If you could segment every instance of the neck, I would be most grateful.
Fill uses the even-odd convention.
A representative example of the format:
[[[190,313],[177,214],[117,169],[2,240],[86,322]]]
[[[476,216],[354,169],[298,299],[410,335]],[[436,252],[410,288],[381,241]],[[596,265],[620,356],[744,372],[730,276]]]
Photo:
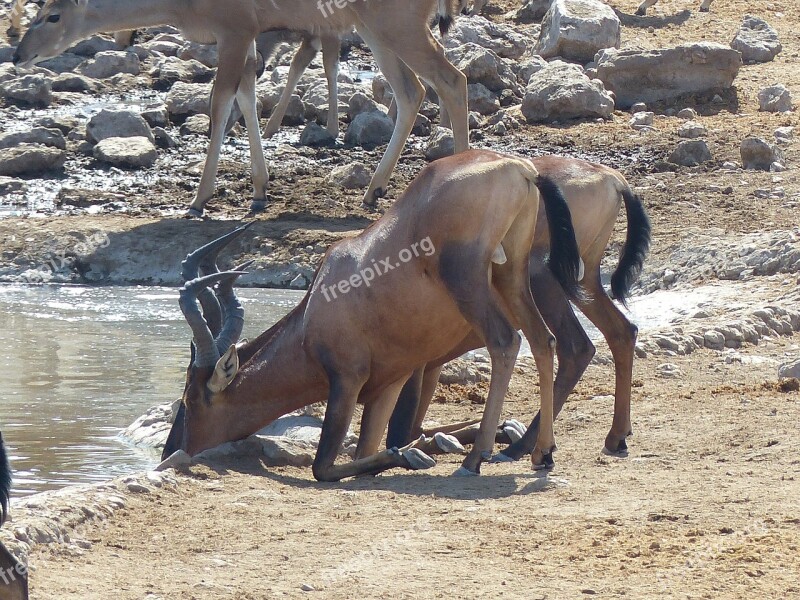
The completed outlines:
[[[228,390],[232,399],[228,409],[234,413],[245,431],[240,432],[242,437],[249,435],[282,416],[307,405],[327,399],[328,391],[328,379],[322,367],[306,353],[303,347],[303,316],[305,311],[306,299],[287,316],[244,348],[239,358],[247,360]]]
[[[100,31],[116,31],[163,25],[172,25],[181,29],[184,17],[188,9],[184,0],[90,0],[86,10],[86,16],[84,22],[85,31],[83,32],[86,37]]]

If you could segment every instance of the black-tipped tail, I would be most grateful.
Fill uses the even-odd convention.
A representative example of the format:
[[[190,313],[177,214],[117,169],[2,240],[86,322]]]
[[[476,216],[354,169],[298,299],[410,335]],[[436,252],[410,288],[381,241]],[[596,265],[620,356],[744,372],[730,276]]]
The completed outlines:
[[[622,193],[628,222],[626,240],[622,250],[619,263],[611,278],[611,294],[613,298],[625,305],[632,286],[638,278],[642,270],[643,264],[649,250],[651,238],[651,225],[643,204],[640,198],[630,190],[626,188]]]
[[[573,300],[580,301],[585,299],[586,295],[579,282],[581,260],[569,208],[560,189],[553,180],[545,176],[539,175],[536,184],[543,201],[548,221],[550,236],[550,251],[547,262],[549,268],[568,296]]]
[[[456,9],[456,3],[452,0],[438,0],[436,20],[438,24],[439,31],[443,39],[447,35],[454,21]]]
[[[6,520],[8,512],[10,495],[11,479],[11,472],[6,451],[2,437],[0,433],[0,526]]]

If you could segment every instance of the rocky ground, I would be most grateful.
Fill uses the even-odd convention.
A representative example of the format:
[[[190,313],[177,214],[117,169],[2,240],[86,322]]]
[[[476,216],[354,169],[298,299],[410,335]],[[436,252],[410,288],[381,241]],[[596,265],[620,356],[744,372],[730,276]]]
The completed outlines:
[[[256,459],[196,466],[160,482],[139,478],[99,491],[98,509],[79,518],[63,517],[77,532],[51,534],[62,543],[37,545],[30,558],[35,598],[259,598],[317,596],[326,598],[435,596],[549,598],[589,596],[736,598],[749,594],[779,598],[798,596],[800,526],[796,421],[800,411],[797,381],[777,375],[798,360],[800,241],[797,143],[785,127],[797,127],[797,113],[759,111],[759,91],[782,83],[800,103],[800,9],[795,3],[716,1],[710,13],[698,13],[693,0],[661,0],[648,17],[634,18],[634,0],[614,0],[609,4],[620,12],[622,50],[670,47],[689,41],[731,42],[747,13],[761,16],[775,28],[784,49],[770,62],[743,65],[730,89],[647,103],[653,123],[634,130],[630,111],[617,110],[607,117],[527,124],[518,101],[497,93],[501,112],[477,117],[473,144],[527,155],[559,153],[597,160],[620,169],[644,199],[653,223],[653,247],[637,294],[668,288],[684,295],[691,308],[661,330],[641,336],[634,380],[634,436],[628,460],[598,455],[610,421],[614,371],[604,345],[559,419],[557,469],[547,478],[535,477],[524,463],[487,467],[481,479],[450,480],[459,458],[445,456],[432,471],[326,485],[315,484],[307,467],[266,467]],[[187,240],[206,240],[247,216],[251,194],[243,133],[236,134],[225,151],[217,194],[204,221],[180,218],[197,184],[203,144],[201,117],[193,129],[170,123],[155,138],[161,147],[151,167],[123,171],[96,158],[83,133],[86,116],[64,123],[64,171],[0,180],[0,200],[13,216],[0,219],[0,277],[8,281],[44,281],[176,283]],[[273,202],[233,254],[258,259],[250,284],[304,287],[327,244],[358,231],[377,216],[360,208],[362,190],[338,188],[326,178],[334,167],[359,161],[372,168],[382,149],[297,145],[300,127],[267,144]],[[444,423],[479,416],[485,381],[470,386],[442,385],[429,417]],[[53,93],[56,108],[91,98],[119,100],[118,93],[159,103],[163,98],[145,90],[151,75],[115,75],[95,91]],[[750,135],[778,143],[786,171],[743,170],[739,143]],[[693,168],[668,162],[689,120],[703,128],[711,159]],[[535,371],[524,362],[515,376],[504,414],[528,421],[537,388]],[[392,180],[387,206],[426,161],[427,135],[413,137]],[[45,512],[59,518],[57,501],[15,505],[15,523],[3,535],[36,536],[24,528]],[[532,43],[537,25],[519,23],[509,14],[517,2],[490,2],[484,15]],[[52,113],[7,102],[1,109],[3,130],[20,131]],[[352,74],[372,66],[367,53],[354,47],[348,61]],[[622,215],[607,261],[614,262],[625,229]],[[54,196],[53,210],[35,198]],[[677,116],[688,107],[698,115]],[[208,76],[198,69],[192,81]]]

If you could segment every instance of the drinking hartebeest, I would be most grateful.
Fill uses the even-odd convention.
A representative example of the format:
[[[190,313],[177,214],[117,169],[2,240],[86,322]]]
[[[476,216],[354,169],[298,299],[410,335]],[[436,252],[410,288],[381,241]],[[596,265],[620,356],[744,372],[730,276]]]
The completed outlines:
[[[632,370],[637,329],[615,305],[603,289],[600,276],[600,265],[620,208],[624,202],[628,223],[626,240],[616,269],[611,277],[611,296],[623,303],[640,272],[650,244],[650,223],[641,201],[632,191],[622,175],[611,168],[581,160],[554,156],[533,158],[536,169],[560,188],[569,206],[585,272],[582,282],[587,293],[584,298],[575,300],[577,306],[605,337],[613,356],[616,373],[614,418],[603,449],[608,453],[623,454],[627,452],[626,437],[632,433],[630,410]],[[530,284],[536,304],[546,323],[557,339],[558,371],[554,386],[554,411],[556,416],[593,357],[595,349],[575,315],[566,294],[543,263],[549,241],[545,215],[540,212],[530,259]],[[435,389],[442,366],[445,362],[481,345],[479,337],[473,335],[459,344],[444,356],[416,372],[402,390],[397,407],[390,422],[387,445],[400,445],[422,433],[422,423]],[[537,434],[539,419],[538,414],[527,432],[497,457],[514,460],[531,451]],[[475,434],[466,427],[461,434],[451,426],[444,429],[467,444]]]
[[[27,568],[23,565],[0,543],[0,600],[28,600],[28,585]],[[10,495],[11,477],[11,471],[3,439],[0,432],[0,527],[4,522],[8,515]]]
[[[192,0],[188,3],[169,0],[50,0],[39,12],[15,51],[13,63],[25,67],[60,53],[76,41],[99,31],[113,31],[165,24],[177,26],[188,39],[202,43],[217,43],[219,57],[218,68],[211,99],[211,140],[199,187],[189,210],[190,215],[201,216],[205,203],[213,196],[220,151],[235,96],[244,116],[249,138],[254,189],[253,209],[264,209],[269,178],[260,138],[255,91],[256,61],[254,40],[260,32],[275,29],[336,34],[355,28],[373,52],[376,62],[394,90],[398,108],[392,138],[367,190],[364,202],[372,206],[383,193],[412,128],[425,91],[420,79],[431,85],[443,101],[452,124],[456,153],[468,149],[467,96],[466,77],[448,61],[441,46],[430,33],[429,24],[434,12],[439,15],[440,28],[444,31],[452,20],[456,0],[383,0],[379,2],[343,2],[339,0]]]
[[[552,427],[552,394],[555,340],[543,322],[529,288],[528,263],[541,198],[547,211],[551,236],[550,267],[563,287],[578,294],[577,274],[580,262],[567,206],[557,187],[539,175],[530,161],[488,151],[471,151],[428,164],[384,215],[358,236],[337,242],[329,249],[305,298],[285,318],[253,341],[236,346],[245,315],[231,287],[241,271],[216,273],[213,256],[229,237],[187,257],[184,275],[191,279],[181,290],[180,306],[193,332],[194,346],[182,403],[164,451],[165,458],[180,448],[193,455],[224,442],[243,438],[285,413],[327,397],[328,403],[313,471],[318,480],[332,480],[399,467],[425,468],[433,461],[413,445],[391,449],[375,454],[400,390],[412,371],[448,352],[456,341],[476,330],[488,348],[494,373],[478,437],[460,472],[477,474],[493,443],[503,401],[520,343],[519,326],[529,341],[540,373],[542,424],[533,454],[534,467],[550,466],[555,445]],[[358,402],[365,404],[355,461],[341,465],[333,464]],[[203,290],[220,281],[216,296]]]

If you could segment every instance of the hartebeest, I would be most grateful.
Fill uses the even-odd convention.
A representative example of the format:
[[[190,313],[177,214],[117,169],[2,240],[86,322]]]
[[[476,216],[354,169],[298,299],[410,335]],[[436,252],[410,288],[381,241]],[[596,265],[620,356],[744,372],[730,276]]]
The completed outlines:
[[[235,96],[244,116],[249,137],[254,189],[253,209],[266,207],[268,175],[259,133],[255,91],[256,60],[254,40],[259,33],[273,29],[335,34],[355,28],[371,49],[378,65],[395,92],[398,114],[391,140],[366,192],[364,202],[371,206],[382,196],[413,125],[424,96],[421,78],[433,87],[443,102],[451,119],[456,153],[468,149],[466,77],[446,59],[442,47],[430,32],[429,23],[434,13],[439,15],[441,29],[446,29],[453,17],[455,0],[383,0],[379,2],[346,2],[318,0],[188,0],[184,2],[169,0],[52,0],[43,7],[17,47],[12,61],[21,67],[57,55],[77,40],[99,31],[111,31],[167,24],[177,26],[188,39],[202,43],[216,43],[219,51],[218,69],[211,98],[211,136],[209,149],[198,190],[190,208],[190,215],[201,216],[205,203],[213,196],[220,151]]]
[[[578,307],[605,337],[613,356],[616,373],[614,417],[603,449],[608,453],[623,454],[627,452],[626,437],[632,434],[630,411],[632,371],[637,329],[615,305],[605,292],[601,282],[600,265],[620,208],[624,202],[628,223],[627,234],[617,267],[611,277],[611,295],[623,304],[640,272],[650,244],[650,223],[641,201],[632,191],[623,176],[614,169],[582,160],[546,155],[532,161],[538,172],[556,184],[564,194],[572,216],[576,238],[585,268],[584,287],[587,293],[575,301]],[[554,386],[554,416],[558,414],[594,355],[595,349],[573,311],[568,296],[545,266],[544,258],[548,250],[547,216],[540,212],[530,257],[530,285],[538,308],[557,341],[558,371]],[[480,339],[473,334],[436,361],[417,371],[403,388],[389,427],[388,445],[400,444],[423,433],[422,424],[444,363],[482,345]],[[527,432],[495,458],[515,460],[532,451],[540,421],[538,414]],[[468,443],[475,433],[466,426],[461,433],[452,426],[445,429],[463,443]]]
[[[539,315],[529,287],[528,262],[541,197],[547,211],[551,237],[550,266],[562,286],[577,293],[578,253],[567,206],[557,187],[538,174],[530,161],[488,151],[471,151],[428,164],[384,215],[358,236],[337,242],[329,249],[305,298],[285,318],[253,341],[236,346],[243,322],[243,310],[233,293],[232,282],[242,271],[217,273],[201,264],[211,264],[218,245],[187,257],[186,276],[200,275],[181,288],[180,305],[193,332],[194,348],[181,407],[164,450],[165,457],[180,448],[193,455],[224,442],[244,438],[281,415],[327,397],[328,403],[313,471],[318,480],[334,480],[396,467],[415,468],[430,466],[432,460],[412,445],[375,454],[402,386],[414,370],[448,352],[456,341],[476,330],[489,350],[493,371],[486,407],[475,445],[462,464],[462,473],[478,474],[481,462],[488,457],[520,343],[519,326],[529,341],[540,373],[542,424],[533,454],[535,466],[550,466],[555,445],[552,427],[552,394],[555,341]],[[363,403],[362,433],[353,463],[333,464],[358,402]],[[205,289],[220,281],[216,303]],[[198,293],[205,308],[205,319],[197,303]]]
[[[27,568],[18,561],[7,549],[4,545],[0,542],[0,600],[28,600],[28,585]],[[4,523],[8,515],[10,497],[11,471],[3,438],[0,432],[0,527]]]
[[[647,9],[655,5],[659,0],[644,0],[640,5],[636,11],[636,15],[642,16],[646,15]],[[709,12],[712,0],[702,0],[699,9],[700,12]]]

